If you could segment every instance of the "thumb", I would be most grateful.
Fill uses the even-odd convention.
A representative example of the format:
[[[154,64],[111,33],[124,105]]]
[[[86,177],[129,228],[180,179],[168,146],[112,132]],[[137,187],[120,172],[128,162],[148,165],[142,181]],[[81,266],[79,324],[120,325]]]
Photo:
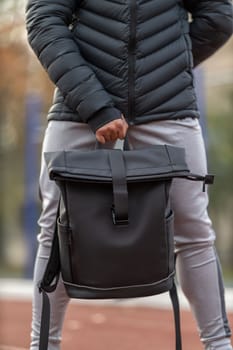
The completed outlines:
[[[98,134],[96,134],[96,137],[97,141],[101,143],[101,144],[105,144],[105,139],[102,135]]]

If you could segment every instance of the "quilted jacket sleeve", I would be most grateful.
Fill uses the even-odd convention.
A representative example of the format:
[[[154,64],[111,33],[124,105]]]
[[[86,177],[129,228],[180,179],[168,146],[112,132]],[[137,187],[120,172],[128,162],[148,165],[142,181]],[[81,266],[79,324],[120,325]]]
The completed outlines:
[[[65,103],[73,110],[78,112],[83,121],[89,124],[94,131],[104,124],[120,117],[120,111],[113,107],[113,103],[109,95],[103,87],[80,53],[77,43],[73,40],[73,35],[69,28],[75,8],[77,8],[78,0],[28,0],[26,8],[26,25],[29,43],[39,59],[51,79],[60,90],[65,99]]]
[[[232,16],[232,0],[183,0],[185,8],[192,14],[192,21],[190,25],[190,34],[192,42],[192,48],[194,60],[194,67],[210,56],[228,40],[232,34],[233,25]]]

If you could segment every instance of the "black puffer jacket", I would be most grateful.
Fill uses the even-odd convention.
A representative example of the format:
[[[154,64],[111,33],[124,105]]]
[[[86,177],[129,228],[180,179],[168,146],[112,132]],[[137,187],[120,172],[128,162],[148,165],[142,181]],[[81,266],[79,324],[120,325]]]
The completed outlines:
[[[192,68],[214,53],[232,35],[232,0],[79,0],[28,0],[26,12],[26,22],[29,42],[51,79],[56,85],[54,100],[48,116],[48,119],[80,121],[88,123],[94,131],[106,123],[119,117],[122,112],[131,125],[157,120],[190,117],[198,117],[193,81]],[[188,12],[192,14],[192,23],[188,25]]]

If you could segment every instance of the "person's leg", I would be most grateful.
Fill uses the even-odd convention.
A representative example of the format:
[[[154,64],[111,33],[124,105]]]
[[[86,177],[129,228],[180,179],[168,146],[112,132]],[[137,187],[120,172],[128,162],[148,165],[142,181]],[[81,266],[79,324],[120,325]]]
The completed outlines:
[[[39,294],[37,286],[43,275],[49,256],[54,229],[59,197],[59,190],[55,182],[49,180],[47,169],[43,154],[47,152],[72,149],[89,149],[94,147],[95,143],[95,136],[88,126],[84,124],[70,122],[50,121],[45,133],[42,151],[42,155],[40,179],[40,191],[42,202],[42,212],[38,222],[41,231],[38,236],[39,246],[34,269],[34,290],[33,297],[32,320],[31,345],[30,350],[38,350],[40,331],[41,305],[41,294]],[[51,313],[49,339],[49,343],[48,350],[59,350],[60,348],[62,326],[66,308],[68,304],[69,299],[65,291],[63,283],[60,280],[55,292],[49,295],[51,306]]]
[[[171,192],[171,203],[175,213],[175,243],[177,255],[177,264],[178,276],[183,290],[186,296],[189,301],[197,322],[201,339],[207,350],[232,350],[230,343],[230,331],[225,311],[224,296],[222,277],[214,245],[215,235],[207,212],[208,200],[208,196],[206,192],[202,192],[202,183],[189,181],[182,179],[175,179],[172,185]],[[200,127],[197,120],[187,118],[184,120],[156,122],[130,128],[129,133],[129,141],[133,148],[145,147],[155,144],[169,144],[185,148],[187,164],[192,172],[199,174],[206,174],[206,160],[204,147]]]

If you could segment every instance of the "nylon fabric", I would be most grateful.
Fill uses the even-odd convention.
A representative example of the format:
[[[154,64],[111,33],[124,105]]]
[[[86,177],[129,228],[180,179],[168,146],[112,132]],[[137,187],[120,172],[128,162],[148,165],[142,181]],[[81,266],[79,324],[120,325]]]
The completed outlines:
[[[29,42],[51,79],[57,87],[48,116],[49,120],[65,120],[88,123],[94,131],[104,124],[120,117],[122,112],[130,124],[140,124],[151,121],[191,117],[199,117],[196,101],[192,68],[214,53],[232,35],[232,4],[230,0],[215,1],[149,0],[109,0],[87,0],[83,1],[71,0],[59,0],[51,2],[40,0],[29,0],[27,5],[26,19]],[[193,21],[188,23],[188,12],[192,15]]]

